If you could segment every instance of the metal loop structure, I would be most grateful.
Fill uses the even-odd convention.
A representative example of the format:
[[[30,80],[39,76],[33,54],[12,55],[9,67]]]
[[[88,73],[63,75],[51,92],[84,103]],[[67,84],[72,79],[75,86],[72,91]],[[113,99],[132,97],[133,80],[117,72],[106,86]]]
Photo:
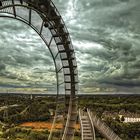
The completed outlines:
[[[65,140],[72,140],[74,136],[74,130],[75,122],[77,114],[76,99],[76,95],[78,91],[78,80],[77,67],[74,50],[71,41],[68,30],[67,29],[63,20],[57,9],[51,0],[0,0],[0,17],[7,18],[15,19],[20,21],[28,25],[33,29],[36,31],[36,32],[42,39],[45,43],[51,54],[54,63],[56,74],[57,87],[56,106],[56,110],[52,128],[53,129],[59,109],[60,101],[62,97],[61,95],[63,95],[64,100],[65,112],[64,114],[66,114],[64,118],[64,128],[61,135],[60,139]],[[53,139],[53,131],[52,132],[51,130],[48,140]]]

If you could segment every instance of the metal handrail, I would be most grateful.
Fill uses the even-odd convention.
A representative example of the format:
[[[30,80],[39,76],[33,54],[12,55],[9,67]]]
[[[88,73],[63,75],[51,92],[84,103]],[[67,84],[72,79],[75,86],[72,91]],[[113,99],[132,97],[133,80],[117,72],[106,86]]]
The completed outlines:
[[[82,140],[83,140],[83,127],[81,117],[82,116],[81,113],[81,109],[79,109],[79,118],[80,124],[81,128],[80,126],[81,130],[80,128],[81,132]]]
[[[121,138],[109,127],[106,123],[101,121],[96,115],[93,115],[92,111],[91,113],[94,126],[102,133],[100,134],[102,134],[109,140],[114,140],[113,136],[114,137],[115,137],[116,140],[121,140]],[[104,126],[105,130],[103,128]],[[101,126],[102,124],[102,128]]]

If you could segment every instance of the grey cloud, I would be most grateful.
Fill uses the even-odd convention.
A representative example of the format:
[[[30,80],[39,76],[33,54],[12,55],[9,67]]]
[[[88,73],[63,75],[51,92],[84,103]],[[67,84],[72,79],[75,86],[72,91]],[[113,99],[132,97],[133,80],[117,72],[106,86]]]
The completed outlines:
[[[33,30],[27,26],[21,23],[14,20],[8,20],[0,19],[0,27],[1,31],[0,38],[1,38],[0,43],[0,49],[1,47],[0,56],[0,68],[0,83],[1,85],[14,86],[31,86],[50,87],[55,88],[56,79],[55,76],[53,60],[49,51],[45,46],[43,42]]]
[[[0,71],[5,70],[5,64],[1,63],[0,64]]]
[[[64,19],[72,37],[73,43],[75,48],[79,71],[79,79],[81,87],[80,88],[92,87],[97,88],[107,88],[109,87],[122,90],[131,89],[128,87],[134,87],[138,88],[140,81],[140,64],[139,66],[140,58],[140,41],[139,28],[140,30],[139,17],[139,9],[140,1],[136,0],[131,1],[129,0],[107,0],[109,1],[101,0],[79,0],[81,1],[73,0],[66,1],[64,0],[54,0]],[[0,70],[2,74],[6,81],[8,78],[14,80],[7,83],[10,85],[17,85],[15,84],[34,86],[46,86],[50,88],[54,88],[53,84],[56,82],[53,62],[51,56],[48,51],[43,48],[43,43],[35,34],[31,29],[26,26],[24,26],[17,22],[0,19],[0,28],[2,33],[0,43],[1,50],[0,53],[0,62],[4,62],[5,67],[0,65]],[[16,41],[11,43],[11,39]],[[3,42],[4,39],[7,43]],[[99,48],[98,45],[102,45]],[[7,46],[8,41],[10,42]],[[19,34],[17,35],[17,30]]]

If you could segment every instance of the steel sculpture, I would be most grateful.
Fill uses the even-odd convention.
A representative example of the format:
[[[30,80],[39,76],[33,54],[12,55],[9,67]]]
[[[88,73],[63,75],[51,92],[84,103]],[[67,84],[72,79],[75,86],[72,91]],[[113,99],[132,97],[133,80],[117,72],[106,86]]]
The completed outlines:
[[[59,139],[66,140],[72,140],[74,136],[74,130],[75,122],[77,114],[76,99],[76,95],[78,91],[78,86],[77,67],[74,50],[71,41],[68,30],[67,29],[63,20],[57,9],[51,0],[0,0],[0,17],[15,19],[21,21],[26,24],[28,25],[37,32],[37,33],[42,39],[45,43],[51,54],[55,67],[57,83],[56,109],[55,115],[53,123],[52,130],[55,123],[56,118],[59,111],[59,104],[61,103],[62,97],[62,88],[64,88],[64,92],[65,92],[63,97],[65,106],[64,128],[62,132],[62,134]],[[53,131],[51,131],[51,132],[48,139],[53,139]],[[63,81],[59,80],[63,78]]]

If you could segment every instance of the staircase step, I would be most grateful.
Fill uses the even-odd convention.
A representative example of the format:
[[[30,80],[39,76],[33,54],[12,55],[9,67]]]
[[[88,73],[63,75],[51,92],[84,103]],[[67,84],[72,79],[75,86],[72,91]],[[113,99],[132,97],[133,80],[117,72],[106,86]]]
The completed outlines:
[[[90,133],[91,134],[87,133],[82,135],[84,136],[82,137],[92,137],[92,134]]]
[[[59,25],[50,26],[49,28],[50,30],[55,29],[57,29],[64,28],[64,24],[57,24]]]
[[[81,119],[88,119],[88,116],[83,115],[82,117],[81,115]]]
[[[93,137],[91,136],[83,136],[84,140],[93,140]]]
[[[49,18],[51,20],[55,20],[53,21],[57,20],[60,20],[61,18],[61,16],[57,16]]]
[[[87,136],[83,137],[84,139],[85,140],[89,139],[88,140],[90,139],[91,140],[93,140],[92,136]]]
[[[83,131],[87,130],[91,130],[91,127],[86,127],[88,128],[83,128]]]
[[[83,133],[91,133],[91,132],[90,128],[88,131],[86,128],[86,131],[85,129]]]
[[[76,58],[63,58],[60,60],[74,60]]]
[[[89,121],[87,120],[82,120],[83,123],[89,123]]]
[[[67,43],[67,45],[71,43],[70,41],[65,41],[67,42],[59,42],[55,44],[60,45],[66,45]]]
[[[59,37],[62,36],[60,37],[68,36],[70,34],[68,33],[61,33],[63,34],[58,33],[58,34],[51,35],[54,37]]]
[[[72,49],[68,50],[59,50],[60,53],[65,53],[69,52],[73,53],[75,51]]]

